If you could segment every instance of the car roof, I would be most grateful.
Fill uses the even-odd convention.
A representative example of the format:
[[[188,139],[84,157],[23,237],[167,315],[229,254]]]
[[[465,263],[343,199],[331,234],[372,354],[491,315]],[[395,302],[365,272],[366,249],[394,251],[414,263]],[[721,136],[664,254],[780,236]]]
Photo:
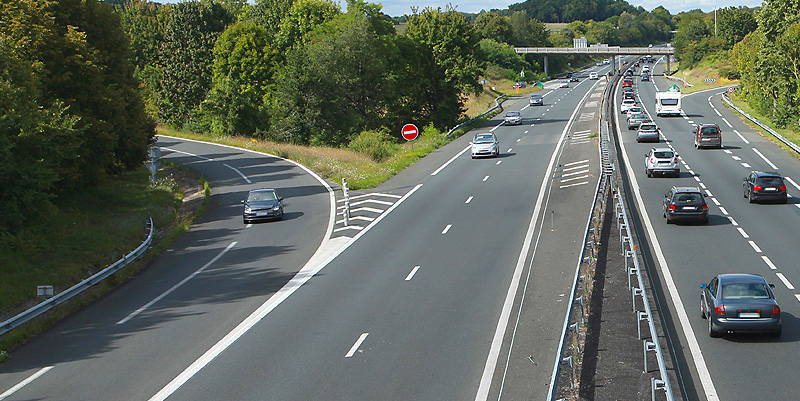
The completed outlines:
[[[718,275],[721,284],[732,283],[766,283],[766,280],[762,276],[754,274],[736,273],[730,273],[726,274],[722,274]]]
[[[277,190],[273,189],[259,189],[255,190],[251,190],[249,191],[250,193],[267,192],[274,192]]]
[[[533,94],[532,93],[531,98],[536,97],[542,97],[542,95],[540,94]]]
[[[753,171],[753,173],[755,173],[757,177],[780,177],[782,178],[781,174],[777,172],[765,171]]]
[[[520,114],[520,112],[518,111],[509,111],[508,110],[507,115],[513,115]]]
[[[719,128],[718,124],[712,123],[702,123],[700,124],[699,124],[698,128],[707,127],[711,127],[711,126]]]
[[[658,147],[660,148],[653,147],[651,150],[654,152],[661,152],[665,151],[674,152],[671,148],[665,147]]]
[[[701,190],[697,187],[684,187],[674,186],[671,190],[675,193],[701,193]]]
[[[475,135],[475,137],[490,136],[494,136],[494,134],[492,133],[479,133]]]

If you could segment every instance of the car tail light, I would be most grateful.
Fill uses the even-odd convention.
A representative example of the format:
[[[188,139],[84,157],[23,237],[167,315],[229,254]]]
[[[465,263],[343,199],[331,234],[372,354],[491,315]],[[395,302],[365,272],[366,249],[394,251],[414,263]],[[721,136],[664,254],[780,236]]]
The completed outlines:
[[[673,204],[672,203],[669,207],[670,210],[675,210],[676,208],[677,207]]]
[[[784,185],[779,188],[781,191],[786,191],[787,187]]]
[[[678,164],[676,163],[678,163],[678,159],[676,156],[674,159],[674,163]]]
[[[762,187],[758,185],[755,185],[753,188],[754,191],[758,191],[762,190]]]
[[[653,157],[651,157],[650,162],[651,163],[655,164],[655,158]]]
[[[772,311],[773,315],[781,313],[780,308],[778,305],[773,305]]]
[[[722,304],[720,305],[715,307],[715,313],[720,314],[725,314],[725,308],[724,304]]]

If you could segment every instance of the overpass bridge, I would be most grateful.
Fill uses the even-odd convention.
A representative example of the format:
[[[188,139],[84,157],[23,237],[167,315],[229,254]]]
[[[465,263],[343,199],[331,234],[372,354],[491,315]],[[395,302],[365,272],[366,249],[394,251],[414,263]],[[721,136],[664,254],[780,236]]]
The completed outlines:
[[[664,46],[652,47],[626,47],[602,45],[598,46],[594,45],[585,47],[521,47],[515,48],[516,53],[521,54],[540,54],[544,55],[544,73],[549,76],[548,67],[548,55],[559,55],[578,54],[589,55],[610,56],[614,70],[617,70],[616,56],[636,55],[667,55],[667,71],[670,71],[670,55],[674,54],[674,48]]]

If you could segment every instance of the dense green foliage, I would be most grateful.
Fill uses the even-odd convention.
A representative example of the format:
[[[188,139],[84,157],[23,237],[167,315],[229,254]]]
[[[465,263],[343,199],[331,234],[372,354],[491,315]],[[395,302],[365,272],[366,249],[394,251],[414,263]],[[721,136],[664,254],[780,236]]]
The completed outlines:
[[[53,210],[50,200],[61,191],[95,183],[103,174],[120,172],[140,166],[154,131],[153,123],[145,114],[135,78],[125,35],[110,5],[94,0],[13,0],[0,3],[0,94],[0,157],[4,166],[0,175],[0,232],[18,229],[26,221]]]
[[[746,35],[739,43],[735,44],[730,52],[731,59],[741,76],[741,91],[754,109],[767,116],[780,127],[794,124],[800,112],[800,36],[800,3],[793,0],[766,0],[761,11],[756,14],[758,28]]]
[[[634,13],[638,10],[624,0],[526,0],[525,2],[509,5],[508,12],[523,11],[531,18],[544,22],[567,22],[593,20],[604,20],[619,15],[624,12]]]

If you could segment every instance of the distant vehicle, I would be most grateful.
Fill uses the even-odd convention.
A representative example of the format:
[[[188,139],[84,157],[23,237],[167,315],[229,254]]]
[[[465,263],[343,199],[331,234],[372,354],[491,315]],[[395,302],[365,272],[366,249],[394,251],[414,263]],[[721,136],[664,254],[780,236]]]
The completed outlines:
[[[642,74],[641,77],[641,81],[650,81],[650,75],[648,74]]]
[[[597,80],[598,78],[598,73],[596,72],[590,72],[589,77],[590,80]]]
[[[471,148],[471,154],[473,159],[482,156],[488,156],[499,157],[499,142],[493,133],[480,133],[476,134],[472,142],[470,142]]]
[[[604,65],[609,65],[610,63],[610,59],[604,59],[603,62]]]
[[[667,224],[671,224],[673,221],[680,220],[698,221],[707,224],[708,222],[708,207],[705,201],[705,195],[696,187],[677,187],[673,186],[667,193],[663,195],[663,202],[662,206],[663,214]]]
[[[569,80],[562,80],[559,87],[562,88],[568,88],[570,87],[569,82]]]
[[[624,88],[626,89],[630,89],[632,90],[624,90],[622,94],[624,100],[625,99],[635,99],[635,93],[632,89],[633,88]]]
[[[777,201],[781,203],[787,203],[787,189],[782,177],[778,172],[772,172],[752,171],[751,174],[743,179],[743,187],[744,197],[748,199],[750,203],[767,200]]]
[[[521,113],[518,111],[510,111],[506,113],[504,120],[504,124],[507,125],[516,125],[521,124]]]
[[[631,77],[633,74],[633,70],[629,69],[625,71],[624,76],[629,77]]]
[[[543,105],[543,96],[540,94],[532,94],[529,99],[529,104],[532,106],[537,105],[535,106],[539,106]]]
[[[526,82],[522,81],[520,81],[515,84],[515,86],[518,88],[525,88],[526,86]]]
[[[694,144],[695,148],[699,149],[707,147],[713,147],[722,148],[722,132],[720,128],[717,124],[701,124],[693,130],[694,138]]]
[[[681,102],[681,92],[657,92],[655,102],[656,114],[657,116],[672,115],[682,115]]]
[[[632,107],[636,106],[636,102],[634,100],[630,99],[624,99],[622,102],[620,107],[621,113],[627,113],[628,109]]]
[[[275,189],[261,189],[259,190],[253,190],[248,193],[247,199],[242,201],[244,205],[243,216],[243,224],[249,224],[254,221],[263,220],[282,220],[284,215],[283,200]]]
[[[634,113],[643,113],[645,112],[643,108],[637,105],[634,106],[631,107],[630,106],[626,112],[626,119],[631,117],[630,116]]]
[[[720,337],[729,332],[764,332],[778,338],[782,332],[781,310],[776,300],[772,289],[775,285],[769,284],[762,276],[751,274],[721,274],[716,276],[707,284],[701,284],[700,304],[700,311],[701,317],[708,320],[708,333],[710,337]]]
[[[570,82],[579,82],[579,78],[578,77],[576,74],[573,74],[569,79]]]
[[[647,177],[651,177],[655,174],[671,175],[675,177],[680,177],[680,169],[678,159],[678,155],[671,149],[666,147],[662,148],[657,148],[653,147],[645,156],[645,171]]]
[[[626,78],[622,80],[622,86],[623,88],[628,87],[632,87],[633,82],[632,79]]]
[[[628,130],[638,129],[640,125],[646,121],[648,121],[647,117],[645,113],[639,112],[640,113],[635,113],[630,116],[627,120]]]
[[[660,142],[660,132],[655,123],[651,122],[641,123],[637,132],[637,142]]]
[[[601,66],[603,65],[603,61],[601,60],[596,62],[596,66]]]

